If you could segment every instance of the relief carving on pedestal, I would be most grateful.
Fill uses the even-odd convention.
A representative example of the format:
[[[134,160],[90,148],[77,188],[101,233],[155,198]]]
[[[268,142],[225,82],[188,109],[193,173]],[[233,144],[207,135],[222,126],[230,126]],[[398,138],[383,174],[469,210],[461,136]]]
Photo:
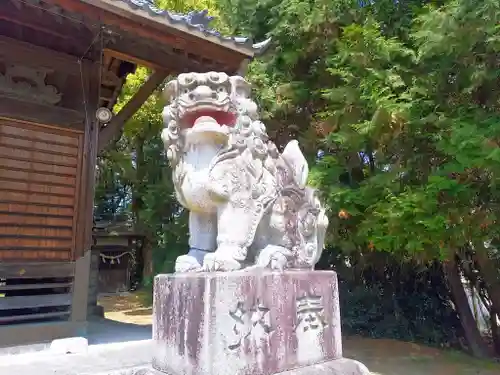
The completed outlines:
[[[316,331],[324,329],[327,325],[324,316],[324,307],[322,304],[322,297],[310,294],[305,294],[304,296],[296,299],[297,324],[294,331],[299,331],[306,332],[310,330]]]
[[[259,340],[269,338],[269,335],[274,331],[270,319],[269,309],[258,300],[255,304],[249,308],[245,308],[244,302],[238,302],[234,310],[230,311],[229,314],[232,320],[232,331],[233,335],[228,346],[228,349],[233,350],[238,350],[244,345],[246,340],[250,340],[252,345]]]
[[[324,331],[328,324],[324,316],[324,307],[322,301],[322,297],[306,292],[303,296],[296,299],[296,312],[297,316],[296,321],[295,332],[297,340],[297,356],[300,362],[318,361],[324,356],[323,352],[324,344]]]

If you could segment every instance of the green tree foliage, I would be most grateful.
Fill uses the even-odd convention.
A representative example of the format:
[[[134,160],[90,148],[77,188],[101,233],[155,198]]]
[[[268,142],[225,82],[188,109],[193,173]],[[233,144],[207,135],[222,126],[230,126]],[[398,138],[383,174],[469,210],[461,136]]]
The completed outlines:
[[[291,137],[300,137],[306,154],[311,158],[321,148],[326,155],[312,167],[311,180],[322,191],[329,208],[331,225],[329,244],[353,259],[373,258],[372,253],[387,252],[400,262],[411,261],[426,265],[438,258],[445,263],[459,261],[457,272],[463,272],[485,287],[489,296],[487,303],[493,315],[500,312],[498,262],[484,246],[484,241],[498,238],[498,212],[500,165],[498,142],[500,134],[499,100],[500,4],[497,0],[486,0],[479,3],[468,0],[432,1],[392,0],[355,1],[351,0],[222,0],[222,8],[233,30],[248,34],[260,39],[271,35],[275,46],[267,57],[253,63],[249,75],[274,136],[281,144]],[[476,279],[466,273],[472,269],[480,272]],[[467,313],[468,305],[457,308],[459,314]]]

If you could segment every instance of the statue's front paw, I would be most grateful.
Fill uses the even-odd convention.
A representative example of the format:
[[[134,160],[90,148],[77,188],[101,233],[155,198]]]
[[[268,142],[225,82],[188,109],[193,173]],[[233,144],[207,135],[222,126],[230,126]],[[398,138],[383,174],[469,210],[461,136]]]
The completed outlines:
[[[256,260],[256,266],[263,268],[269,268],[275,270],[282,271],[287,268],[289,260],[292,255],[291,251],[281,246],[269,245],[262,249],[259,253]]]
[[[241,269],[242,267],[241,263],[233,259],[219,255],[221,254],[211,253],[206,255],[204,259],[203,266],[203,270],[208,272],[221,271],[235,271]]]
[[[176,260],[175,267],[175,273],[196,272],[201,272],[202,270],[202,266],[196,258],[192,256],[188,255],[181,255],[183,256],[179,256]]]

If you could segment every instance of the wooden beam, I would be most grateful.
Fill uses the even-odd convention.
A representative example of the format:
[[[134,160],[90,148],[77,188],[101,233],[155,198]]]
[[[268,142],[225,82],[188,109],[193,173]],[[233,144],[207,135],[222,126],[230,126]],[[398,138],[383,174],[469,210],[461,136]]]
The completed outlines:
[[[46,307],[67,306],[71,306],[71,294],[67,293],[63,294],[39,295],[22,296],[12,297],[3,297],[0,301],[0,311],[7,310],[22,309],[35,308]]]
[[[75,270],[75,265],[71,262],[49,262],[45,263],[41,262],[32,262],[28,263],[0,263],[0,275],[5,278],[35,278],[58,277],[73,277]]]
[[[91,30],[80,30],[75,26],[75,22],[64,20],[59,13],[55,13],[52,8],[49,12],[44,12],[40,6],[35,6],[25,5],[22,9],[18,7],[2,7],[0,14],[0,19],[53,36],[63,39],[69,40],[76,44],[88,45],[88,43],[93,37]]]
[[[50,35],[63,39],[69,40],[76,44],[77,39],[73,38],[70,34],[63,34],[56,31],[51,30],[43,26],[41,26],[36,23],[28,21],[24,21],[14,17],[8,14],[0,14],[0,20],[7,21],[20,26],[32,29],[38,32],[44,33]],[[39,19],[43,19],[43,17],[39,17]]]
[[[58,318],[62,318],[66,317],[70,315],[70,311],[63,311],[59,312],[54,312],[40,313],[21,315],[17,315],[11,316],[11,315],[0,317],[0,324],[27,321],[31,321],[45,319],[43,320]]]
[[[79,165],[79,173],[77,181],[77,200],[75,211],[75,234],[74,259],[77,260],[83,257],[88,250],[89,252],[92,244],[92,223],[93,205],[95,182],[95,168],[97,157],[97,151],[99,128],[99,124],[94,114],[98,107],[98,87],[100,68],[97,64],[88,64],[82,64],[82,69],[88,101],[87,106],[89,115],[86,119],[85,131],[83,137],[83,148],[81,151]]]
[[[85,118],[83,114],[75,110],[60,107],[50,106],[42,104],[18,100],[0,94],[0,117],[26,121],[36,123],[50,124],[51,125],[77,130],[81,132],[84,127]]]
[[[72,284],[71,282],[64,282],[58,283],[51,282],[51,283],[33,284],[29,284],[7,285],[0,285],[0,291],[24,290],[30,290],[37,289],[35,290],[44,289],[67,288],[71,288]]]
[[[75,277],[73,287],[71,302],[71,320],[82,322],[86,321],[89,289],[91,261],[91,251],[87,250],[83,256],[75,261]]]
[[[1,60],[24,65],[40,67],[40,66],[60,71],[79,76],[80,74],[78,58],[73,56],[51,50],[31,44],[6,37],[0,35],[0,58]],[[32,61],[32,64],[27,63]]]
[[[168,72],[163,70],[156,70],[140,88],[137,92],[126,104],[119,113],[115,115],[113,119],[100,131],[98,142],[98,152],[102,151],[106,146],[119,132],[124,125],[135,113],[155,90],[159,87],[168,75]]]

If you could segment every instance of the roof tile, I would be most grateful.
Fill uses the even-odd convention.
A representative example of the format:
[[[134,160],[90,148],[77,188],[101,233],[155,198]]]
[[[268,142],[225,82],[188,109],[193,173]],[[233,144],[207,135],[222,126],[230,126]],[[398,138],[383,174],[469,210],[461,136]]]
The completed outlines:
[[[231,43],[239,47],[243,47],[247,49],[255,55],[261,55],[269,45],[271,40],[270,38],[262,42],[254,44],[251,38],[236,36],[224,36],[218,31],[209,27],[210,22],[215,18],[208,15],[208,10],[192,11],[186,14],[172,12],[158,8],[152,0],[118,0],[128,4],[133,9],[148,12],[150,16],[162,18],[168,23],[172,25],[181,25],[190,30],[195,30],[207,36],[217,37],[222,44]]]

